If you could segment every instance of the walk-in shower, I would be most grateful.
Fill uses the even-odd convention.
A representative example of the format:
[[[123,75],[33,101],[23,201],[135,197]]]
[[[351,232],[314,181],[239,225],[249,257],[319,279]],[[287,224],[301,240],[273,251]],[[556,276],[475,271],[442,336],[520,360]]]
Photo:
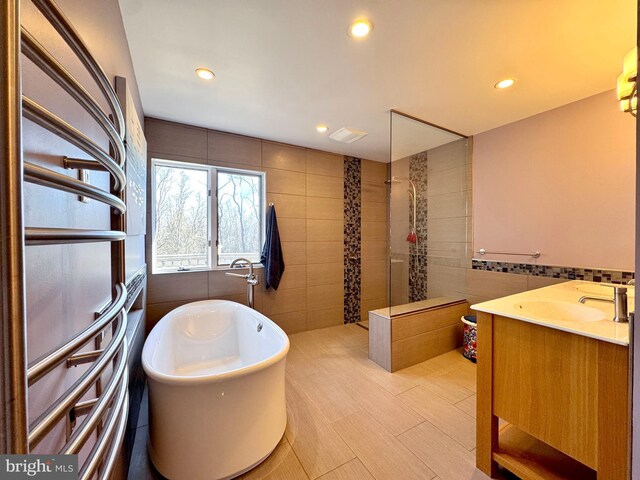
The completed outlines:
[[[469,142],[467,137],[395,111],[391,115],[391,159],[387,183],[389,199],[389,294],[390,306],[407,304],[440,296],[455,296],[464,291],[464,274],[471,254],[470,241],[471,216],[470,205],[471,195]]]

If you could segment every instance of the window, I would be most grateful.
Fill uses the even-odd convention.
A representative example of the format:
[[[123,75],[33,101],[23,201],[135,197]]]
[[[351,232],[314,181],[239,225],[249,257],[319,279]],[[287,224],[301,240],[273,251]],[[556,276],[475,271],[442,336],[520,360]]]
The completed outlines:
[[[242,173],[222,170],[217,170],[217,198],[218,216],[217,235],[218,265],[228,265],[236,258],[243,257],[255,262],[259,262],[262,242],[262,225],[263,211],[261,199],[262,195],[262,175]]]
[[[152,200],[153,272],[157,273],[208,269],[228,265],[236,258],[243,257],[258,263],[264,239],[264,188],[265,178],[263,173],[153,159],[152,164]]]

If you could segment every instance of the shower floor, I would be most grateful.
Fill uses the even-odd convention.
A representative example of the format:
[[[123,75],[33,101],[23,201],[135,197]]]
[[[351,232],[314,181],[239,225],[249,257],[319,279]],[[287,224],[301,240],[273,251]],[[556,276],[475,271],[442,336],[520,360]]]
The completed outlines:
[[[285,435],[276,449],[266,461],[240,478],[246,479],[295,480],[319,479],[326,480],[352,479],[357,480],[385,479],[422,480],[482,480],[490,478],[475,469],[475,438],[476,366],[464,358],[459,351],[453,351],[392,374],[367,359],[368,332],[354,324],[290,335],[291,347],[287,360],[286,376],[288,423]],[[142,415],[128,479],[162,479],[149,463],[146,453],[146,420]]]

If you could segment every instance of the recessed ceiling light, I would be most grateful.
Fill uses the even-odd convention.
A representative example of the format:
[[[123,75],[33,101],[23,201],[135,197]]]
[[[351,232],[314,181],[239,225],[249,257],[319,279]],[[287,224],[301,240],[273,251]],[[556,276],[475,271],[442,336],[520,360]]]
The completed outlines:
[[[324,133],[328,131],[329,129],[328,125],[320,124],[316,126],[316,130],[321,133]]]
[[[197,76],[201,78],[206,80],[210,80],[214,78],[215,76],[214,72],[206,68],[197,68],[195,71]]]
[[[349,29],[350,34],[354,37],[358,37],[359,38],[367,36],[371,31],[373,27],[371,22],[366,19],[360,19],[352,23]]]
[[[497,82],[494,86],[494,88],[499,89],[505,89],[510,87],[514,85],[515,81],[516,80],[512,78],[508,78]]]

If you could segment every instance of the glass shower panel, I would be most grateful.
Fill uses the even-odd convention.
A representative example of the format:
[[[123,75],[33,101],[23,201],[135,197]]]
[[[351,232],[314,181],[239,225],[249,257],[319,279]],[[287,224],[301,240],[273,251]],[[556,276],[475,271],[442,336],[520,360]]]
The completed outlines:
[[[471,213],[469,209],[471,192],[470,172],[471,168],[467,137],[455,133],[401,113],[391,112],[391,156],[390,175],[387,180],[389,199],[389,292],[390,306],[404,305],[439,296],[455,294],[455,286],[451,285],[452,274],[463,273],[454,269],[464,269],[469,258]]]

